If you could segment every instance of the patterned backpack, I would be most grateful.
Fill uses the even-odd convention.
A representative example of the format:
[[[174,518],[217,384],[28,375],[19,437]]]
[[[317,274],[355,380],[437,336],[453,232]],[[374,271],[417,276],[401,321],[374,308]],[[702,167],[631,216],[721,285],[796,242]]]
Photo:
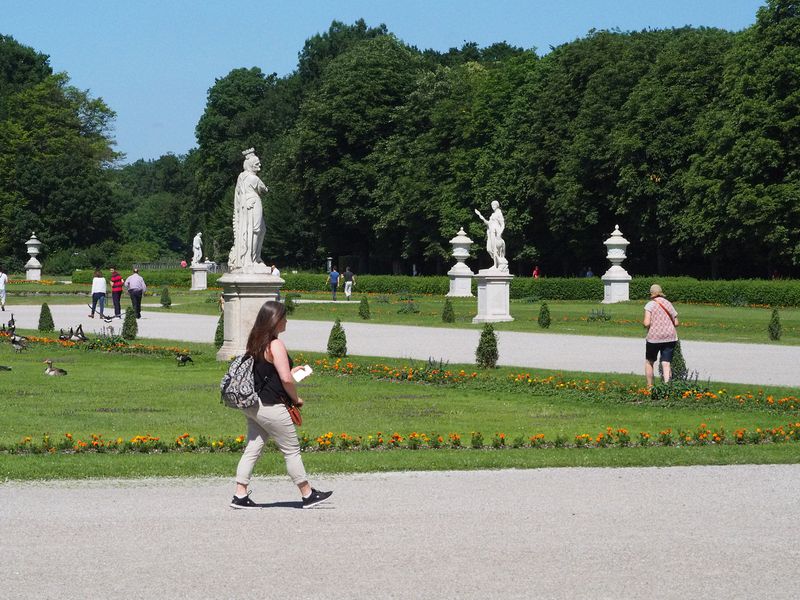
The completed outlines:
[[[230,364],[227,372],[223,377],[220,384],[221,392],[221,403],[230,408],[243,409],[256,405],[259,401],[259,397],[255,389],[253,371],[254,365],[252,357],[246,354],[236,357]]]

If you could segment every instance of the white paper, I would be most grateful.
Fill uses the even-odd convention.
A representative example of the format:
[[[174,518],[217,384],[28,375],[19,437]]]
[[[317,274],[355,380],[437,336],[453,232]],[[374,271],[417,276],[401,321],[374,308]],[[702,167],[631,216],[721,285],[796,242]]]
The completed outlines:
[[[294,372],[293,375],[295,382],[299,382],[313,373],[313,369],[308,365],[304,365],[302,368]]]

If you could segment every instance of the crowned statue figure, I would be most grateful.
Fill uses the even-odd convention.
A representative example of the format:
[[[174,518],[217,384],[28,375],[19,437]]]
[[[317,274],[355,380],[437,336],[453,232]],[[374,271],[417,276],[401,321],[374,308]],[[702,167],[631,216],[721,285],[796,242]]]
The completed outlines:
[[[261,196],[269,191],[267,187],[258,176],[261,166],[260,159],[256,156],[254,147],[241,152],[245,156],[243,170],[237,179],[234,197],[233,216],[233,245],[229,254],[228,266],[231,272],[268,273],[269,270],[260,257],[266,228]]]

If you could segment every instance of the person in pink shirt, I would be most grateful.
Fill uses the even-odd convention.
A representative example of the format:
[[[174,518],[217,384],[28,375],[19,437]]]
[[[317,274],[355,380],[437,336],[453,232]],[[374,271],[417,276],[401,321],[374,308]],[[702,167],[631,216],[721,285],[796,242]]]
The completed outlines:
[[[664,296],[661,286],[657,284],[653,284],[650,289],[650,301],[645,305],[643,324],[648,332],[646,338],[646,353],[645,372],[648,390],[653,386],[654,374],[654,364],[660,354],[664,383],[668,382],[671,377],[671,362],[675,346],[678,339],[676,327],[678,326],[678,314],[674,307]]]

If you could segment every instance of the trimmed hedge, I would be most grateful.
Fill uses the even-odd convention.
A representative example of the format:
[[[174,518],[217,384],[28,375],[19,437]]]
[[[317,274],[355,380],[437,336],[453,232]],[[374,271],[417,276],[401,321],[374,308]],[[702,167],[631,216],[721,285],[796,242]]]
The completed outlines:
[[[705,303],[727,305],[800,306],[800,280],[699,280],[688,277],[649,277],[634,277],[630,284],[630,300],[648,300],[650,285],[657,282],[663,287],[666,297],[673,302]],[[512,279],[510,294],[512,299],[532,298],[536,300],[599,300],[603,298],[603,282],[598,278],[546,278],[516,277]],[[357,275],[355,292],[379,294],[406,293],[410,295],[445,295],[449,290],[449,277],[443,276]],[[288,291],[315,292],[329,291],[325,273],[283,273],[282,277],[286,282],[284,289]],[[175,269],[141,272],[148,286],[152,288],[165,285],[187,287],[192,283],[190,269]],[[73,283],[91,283],[92,270],[73,272]],[[221,274],[208,274],[208,286],[216,286]],[[477,285],[473,280],[473,294]]]

